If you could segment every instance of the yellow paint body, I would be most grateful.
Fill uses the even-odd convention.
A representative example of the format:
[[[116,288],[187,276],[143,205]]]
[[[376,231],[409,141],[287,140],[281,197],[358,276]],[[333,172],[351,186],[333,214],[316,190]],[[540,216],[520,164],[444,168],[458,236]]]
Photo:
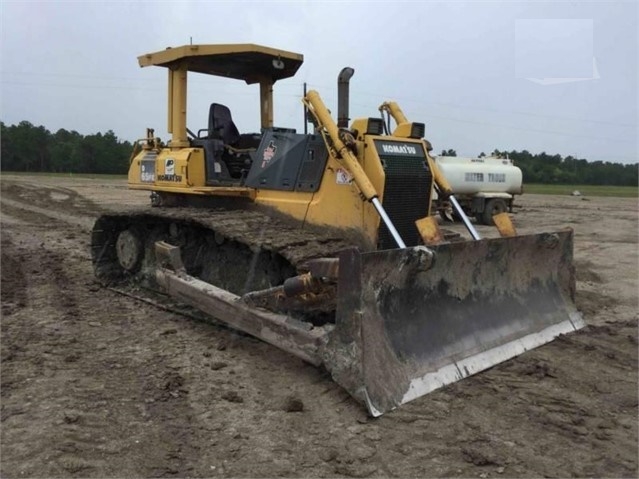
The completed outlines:
[[[513,237],[517,236],[516,230],[508,213],[507,212],[503,212],[493,216],[493,221],[499,232],[502,237]]]
[[[215,186],[213,179],[207,186],[207,167],[218,169],[213,174],[219,174],[224,166],[216,161],[207,163],[202,139],[189,140],[187,126],[187,72],[194,72],[242,80],[249,84],[259,84],[261,121],[263,130],[273,126],[273,109],[272,92],[275,81],[293,76],[303,61],[303,55],[251,44],[230,45],[187,45],[139,56],[140,67],[161,66],[168,69],[168,129],[172,139],[164,146],[149,129],[146,140],[141,140],[131,162],[128,178],[129,188],[154,192],[163,201],[190,204],[182,200],[193,196],[243,198],[298,221],[302,227],[310,225],[330,227],[357,234],[371,250],[377,246],[380,227],[380,214],[377,210],[383,202],[386,175],[374,141],[378,139],[388,143],[396,142],[412,149],[417,148],[441,189],[441,176],[428,153],[426,142],[414,135],[412,126],[395,102],[384,103],[383,107],[392,114],[398,125],[392,135],[381,135],[381,130],[367,131],[367,119],[353,120],[351,131],[339,130],[317,92],[310,91],[303,100],[310,113],[315,117],[319,134],[323,136],[328,156],[319,187],[315,192],[279,189],[271,185],[269,189],[245,186],[239,178],[226,177]],[[422,212],[430,215],[430,204],[424,204]],[[206,139],[215,137],[216,131],[210,130]],[[262,153],[256,151],[252,161],[259,161],[256,156]],[[426,187],[432,194],[432,181]],[[277,154],[274,146],[270,156]]]
[[[415,222],[421,237],[426,245],[436,245],[441,243],[444,241],[444,237],[435,218],[430,215]]]
[[[256,205],[262,205],[300,222],[300,226],[311,225],[336,228],[363,236],[371,249],[376,244],[380,218],[372,204],[364,199],[354,180],[344,184],[344,172],[350,174],[344,162],[329,153],[319,189],[315,192],[282,191],[235,186],[206,186],[204,149],[192,147],[179,149],[166,147],[155,150],[150,146],[141,150],[132,160],[128,175],[128,186],[133,189],[187,195],[238,197],[251,199]],[[374,139],[393,140],[393,137],[367,135],[357,142],[357,161],[382,203],[385,181],[385,173],[374,143]],[[415,139],[401,139],[403,143],[410,143],[419,148],[425,147],[423,141]],[[152,169],[145,169],[143,174],[142,162],[153,165]]]

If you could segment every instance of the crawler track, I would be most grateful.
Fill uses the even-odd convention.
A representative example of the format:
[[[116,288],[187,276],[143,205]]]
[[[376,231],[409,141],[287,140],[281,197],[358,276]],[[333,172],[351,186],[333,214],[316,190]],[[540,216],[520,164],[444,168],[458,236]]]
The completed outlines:
[[[319,232],[299,228],[256,211],[188,208],[147,208],[129,212],[103,215],[98,218],[92,232],[92,258],[97,277],[106,283],[137,282],[146,286],[153,285],[153,272],[155,265],[154,242],[161,240],[180,247],[188,273],[210,283],[239,295],[255,290],[263,289],[282,284],[285,279],[304,271],[304,265],[307,260],[320,257],[332,257],[353,243],[328,232]],[[129,230],[138,239],[142,253],[139,259],[134,260],[135,266],[128,271],[121,266],[117,256],[116,245],[120,233]]]

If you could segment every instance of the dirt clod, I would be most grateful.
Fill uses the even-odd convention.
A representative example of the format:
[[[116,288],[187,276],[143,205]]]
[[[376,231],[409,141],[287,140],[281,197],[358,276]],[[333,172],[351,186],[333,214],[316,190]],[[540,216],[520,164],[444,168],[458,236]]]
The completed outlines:
[[[302,400],[298,397],[294,396],[290,396],[286,398],[284,403],[283,410],[287,412],[300,412],[304,411],[304,404]]]
[[[69,354],[64,357],[64,361],[70,363],[78,361],[81,357],[81,356],[79,353],[75,352],[70,354]]]
[[[500,466],[501,462],[490,445],[480,444],[467,445],[461,449],[462,456],[464,460],[477,466],[495,465]]]
[[[184,379],[181,375],[177,374],[169,374],[165,380],[164,389],[168,391],[169,390],[175,390],[181,388],[184,384]]]
[[[239,395],[236,391],[227,391],[221,395],[221,398],[227,401],[235,403],[242,403],[244,402],[244,398]]]
[[[66,411],[63,418],[65,423],[69,424],[73,424],[78,422],[80,418],[81,417],[79,413],[74,411]]]

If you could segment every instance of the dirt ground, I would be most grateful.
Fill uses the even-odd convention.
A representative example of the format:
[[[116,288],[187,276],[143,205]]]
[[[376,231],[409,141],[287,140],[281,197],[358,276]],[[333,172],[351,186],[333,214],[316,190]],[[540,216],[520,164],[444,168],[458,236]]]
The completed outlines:
[[[2,477],[594,477],[638,477],[637,430],[638,203],[636,199],[523,195],[518,201],[514,221],[520,232],[546,231],[571,225],[576,231],[577,302],[588,326],[583,330],[415,401],[378,419],[369,419],[363,409],[323,372],[268,345],[225,329],[156,308],[102,287],[94,281],[89,252],[89,232],[98,214],[127,205],[148,203],[148,193],[127,191],[124,181],[2,175],[1,180],[1,473]],[[304,410],[290,411],[293,398]]]

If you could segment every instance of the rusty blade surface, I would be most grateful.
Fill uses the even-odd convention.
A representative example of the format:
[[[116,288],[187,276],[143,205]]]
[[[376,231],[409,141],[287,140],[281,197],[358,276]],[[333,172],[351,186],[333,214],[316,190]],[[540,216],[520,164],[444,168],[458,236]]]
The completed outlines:
[[[340,258],[336,328],[331,335],[324,361],[336,381],[365,403],[374,417],[416,398],[553,340],[556,336],[584,327],[574,304],[574,279],[572,230],[558,232],[448,244],[431,247],[434,258],[418,247],[361,254],[354,250],[345,251]]]

